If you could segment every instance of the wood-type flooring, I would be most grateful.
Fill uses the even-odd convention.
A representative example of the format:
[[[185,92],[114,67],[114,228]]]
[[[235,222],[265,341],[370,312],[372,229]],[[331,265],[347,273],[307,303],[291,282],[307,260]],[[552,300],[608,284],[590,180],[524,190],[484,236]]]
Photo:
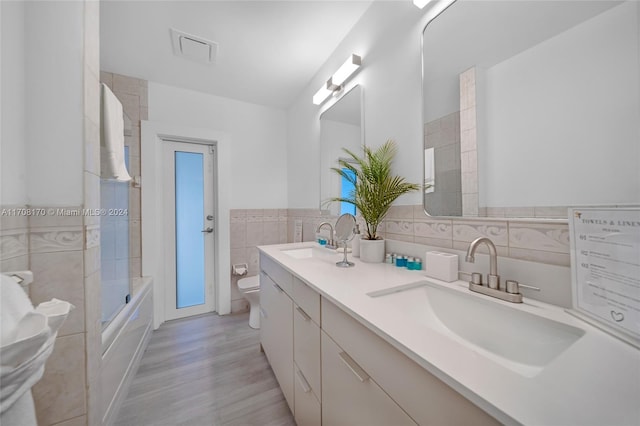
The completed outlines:
[[[207,426],[218,425],[275,426],[296,425],[275,377],[259,344],[259,331],[248,327],[248,313],[223,316],[209,314],[167,322],[154,331],[115,423],[116,426]]]

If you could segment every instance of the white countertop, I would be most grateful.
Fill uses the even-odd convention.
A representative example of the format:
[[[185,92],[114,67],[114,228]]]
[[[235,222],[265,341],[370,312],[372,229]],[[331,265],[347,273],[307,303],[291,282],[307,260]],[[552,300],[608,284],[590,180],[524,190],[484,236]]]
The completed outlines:
[[[411,271],[386,264],[369,264],[349,255],[349,260],[356,264],[351,268],[338,268],[331,261],[314,259],[296,259],[281,252],[290,249],[319,246],[315,243],[295,243],[259,247],[260,251],[269,256],[389,343],[503,423],[535,425],[640,425],[640,350],[578,319],[556,306],[528,299],[521,304],[505,302],[469,291],[466,282],[447,283],[426,277],[423,271]],[[478,297],[484,298],[579,328],[586,333],[533,377],[526,377],[490,359],[444,335],[426,328],[407,316],[384,309],[380,298],[372,298],[366,293],[413,282],[424,280]],[[341,255],[335,254],[335,260],[341,260]]]

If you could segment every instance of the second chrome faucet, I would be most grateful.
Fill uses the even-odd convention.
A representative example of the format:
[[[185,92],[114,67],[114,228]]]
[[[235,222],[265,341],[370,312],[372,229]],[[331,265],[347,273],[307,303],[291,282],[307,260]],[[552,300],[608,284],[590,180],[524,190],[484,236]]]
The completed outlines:
[[[323,222],[318,225],[318,226],[315,233],[319,233],[321,229],[325,226],[328,226],[330,230],[330,238],[327,244],[327,248],[337,248],[334,239],[334,229],[332,224],[328,222]]]

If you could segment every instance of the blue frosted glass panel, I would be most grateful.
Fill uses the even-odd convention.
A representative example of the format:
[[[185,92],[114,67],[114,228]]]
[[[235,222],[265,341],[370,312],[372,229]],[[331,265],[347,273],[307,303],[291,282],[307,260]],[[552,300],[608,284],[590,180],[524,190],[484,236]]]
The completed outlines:
[[[204,198],[203,155],[199,153],[181,152],[175,152],[175,166],[176,260],[176,305],[178,309],[205,303],[204,245],[204,235],[201,231],[204,227]]]
[[[353,199],[353,192],[355,188],[353,182],[343,176],[341,179],[341,198]],[[353,204],[345,202],[340,202],[340,214],[350,213],[355,216],[356,212],[356,208]],[[345,168],[341,170],[350,176],[350,177],[355,182],[355,173],[348,169]]]

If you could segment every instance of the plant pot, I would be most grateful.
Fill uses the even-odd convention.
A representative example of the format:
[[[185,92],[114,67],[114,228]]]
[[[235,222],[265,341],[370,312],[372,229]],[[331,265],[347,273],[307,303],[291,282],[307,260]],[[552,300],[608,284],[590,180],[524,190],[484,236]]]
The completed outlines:
[[[374,263],[380,263],[384,261],[385,257],[385,243],[384,239],[372,240],[360,239],[360,258],[363,262]]]

